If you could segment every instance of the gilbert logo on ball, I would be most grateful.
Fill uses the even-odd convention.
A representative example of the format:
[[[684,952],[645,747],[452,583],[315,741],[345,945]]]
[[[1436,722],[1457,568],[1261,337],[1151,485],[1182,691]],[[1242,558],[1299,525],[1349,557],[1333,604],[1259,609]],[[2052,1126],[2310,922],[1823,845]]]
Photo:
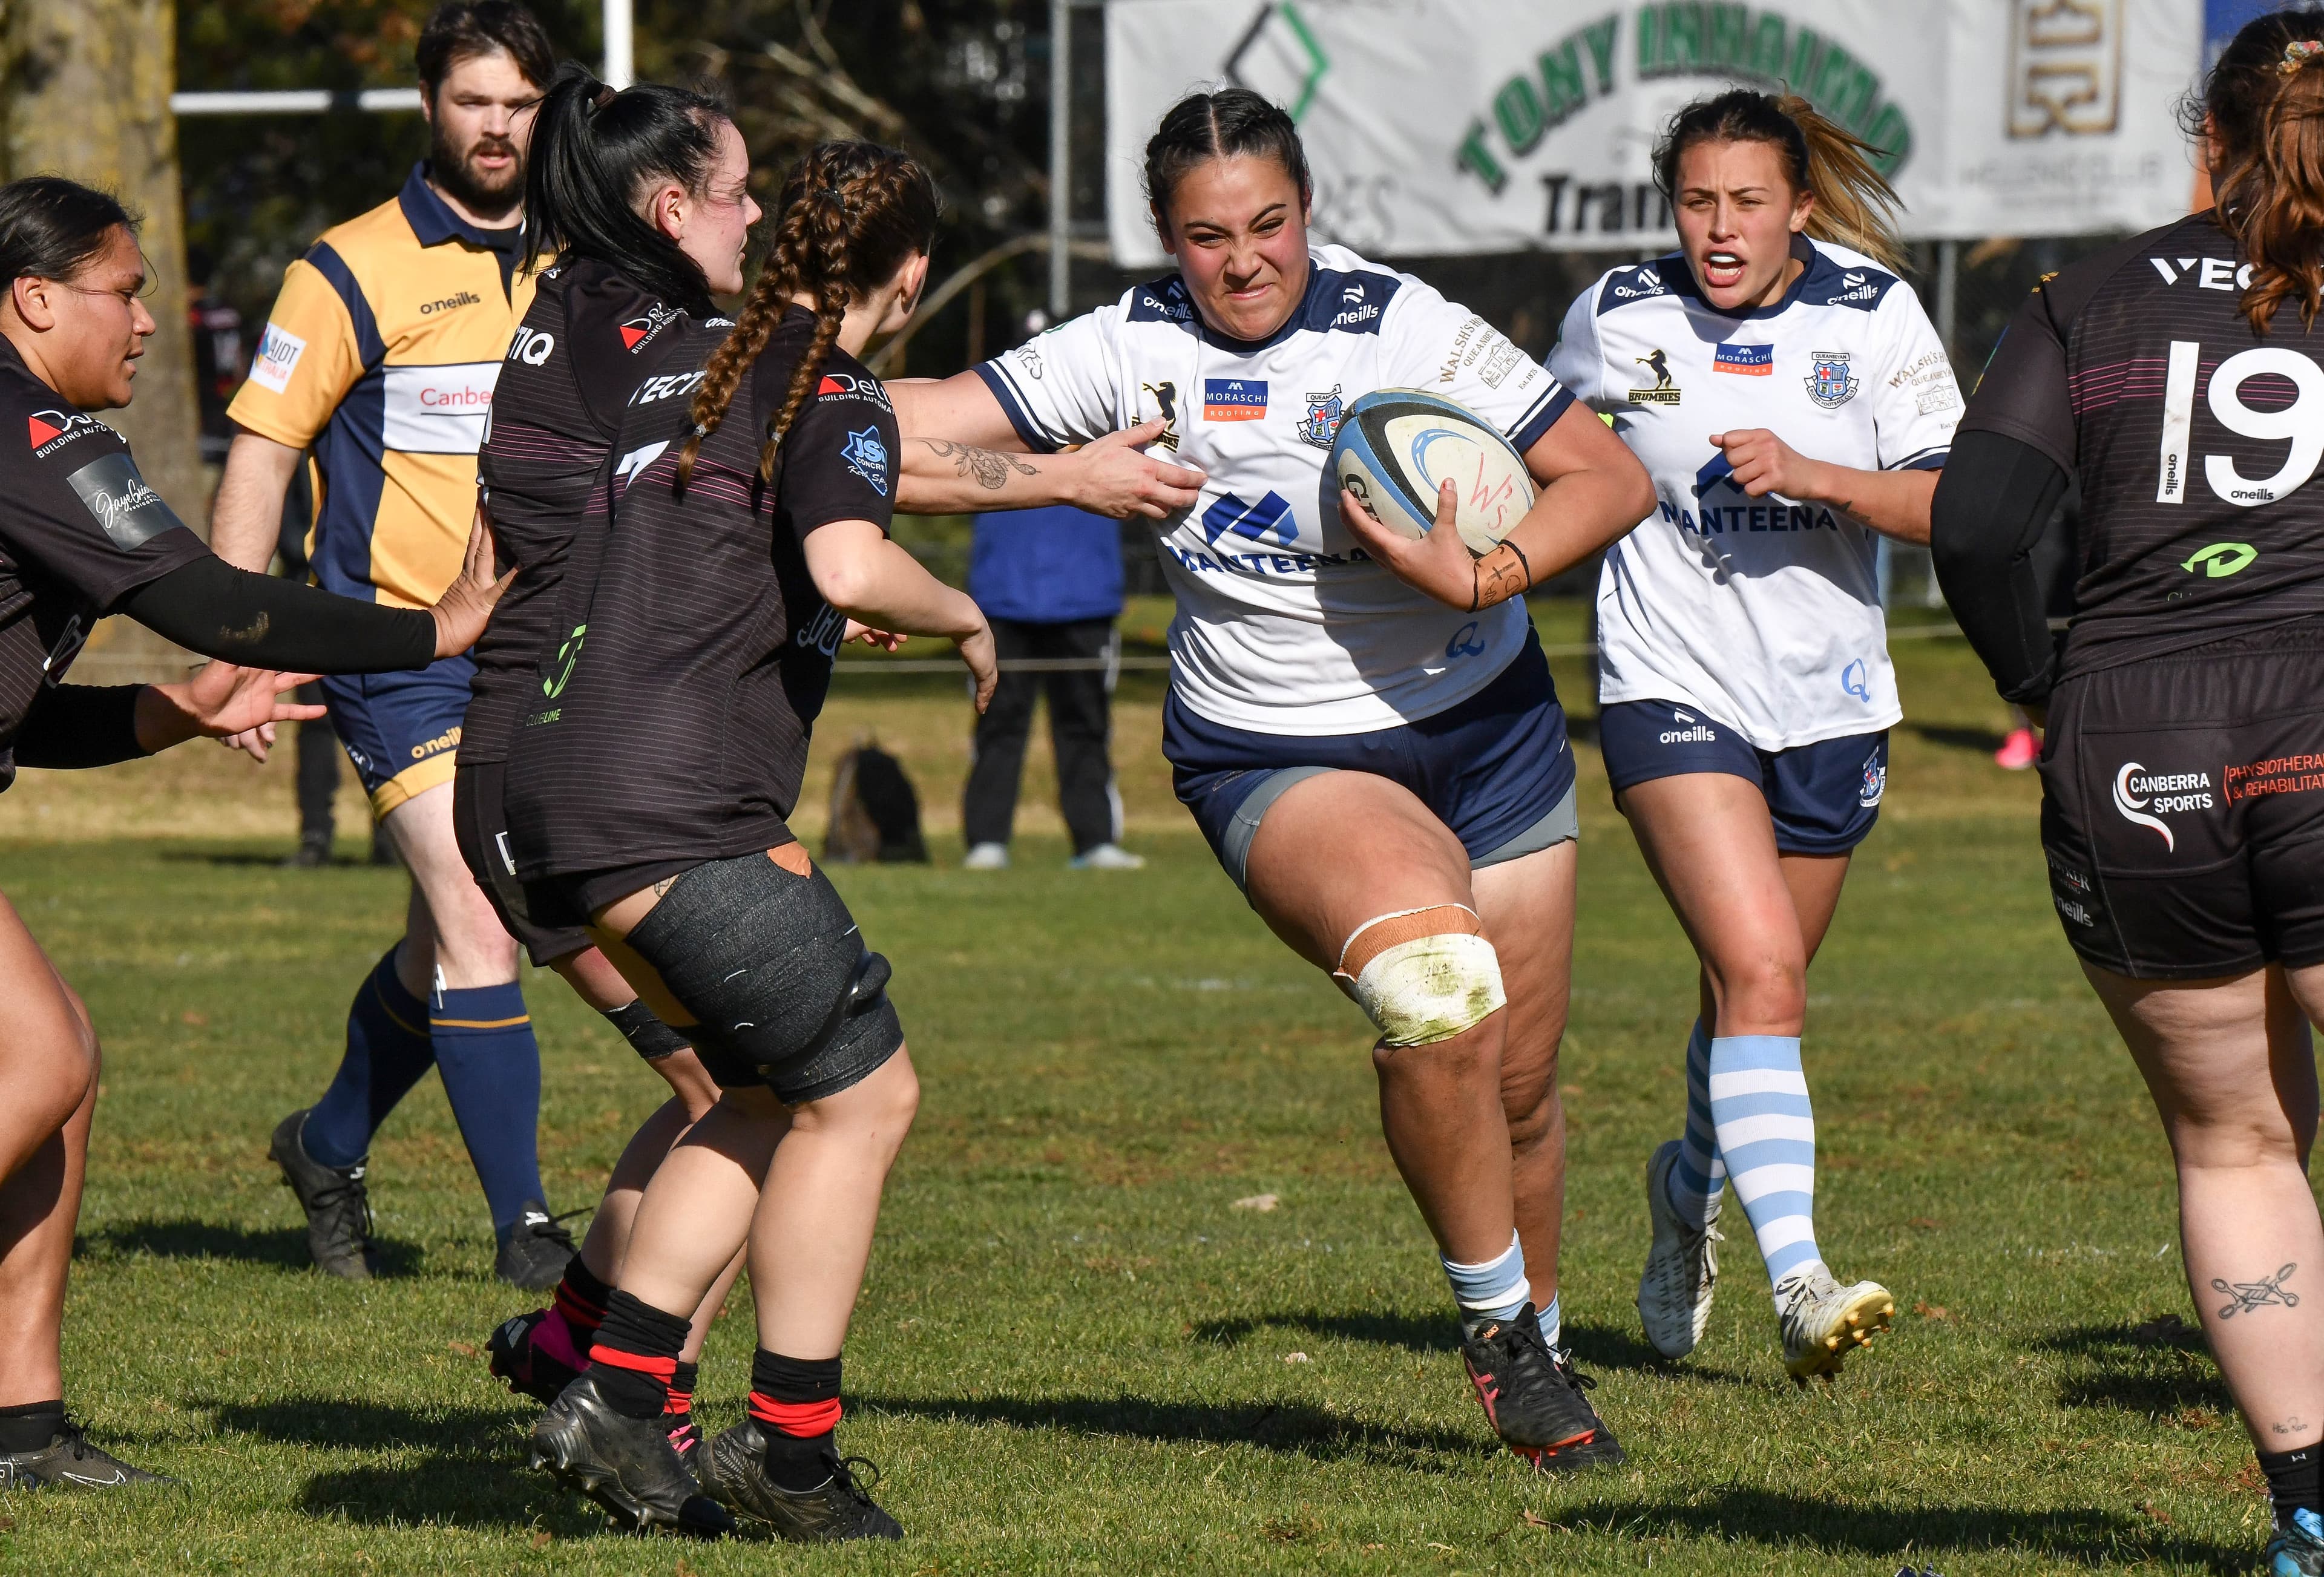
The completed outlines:
[[[1459,489],[1456,520],[1463,541],[1475,555],[1489,551],[1513,529],[1533,505],[1536,493],[1522,457],[1494,426],[1456,402],[1416,389],[1385,389],[1367,394],[1347,406],[1323,466],[1322,509],[1325,521],[1338,521],[1341,488],[1354,492],[1387,528],[1415,540],[1425,535],[1435,520],[1441,484],[1451,480]]]

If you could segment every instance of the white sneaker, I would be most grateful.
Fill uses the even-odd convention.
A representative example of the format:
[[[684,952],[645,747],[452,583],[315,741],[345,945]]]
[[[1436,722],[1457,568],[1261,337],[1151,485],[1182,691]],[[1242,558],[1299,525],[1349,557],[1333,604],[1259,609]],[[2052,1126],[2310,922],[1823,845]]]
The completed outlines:
[[[963,861],[963,869],[976,871],[1005,870],[1010,867],[1010,856],[1007,845],[997,843],[983,843],[971,846]]]
[[[1813,1374],[1836,1374],[1849,1351],[1869,1345],[1874,1333],[1889,1329],[1895,1308],[1893,1294],[1871,1280],[1842,1287],[1821,1262],[1812,1262],[1785,1276],[1773,1289],[1784,1340],[1784,1364],[1793,1378],[1803,1384]]]
[[[1084,853],[1073,857],[1069,862],[1070,868],[1077,870],[1141,870],[1146,862],[1142,857],[1123,849],[1111,842],[1095,846]]]
[[[1724,1240],[1715,1228],[1697,1228],[1681,1219],[1669,1199],[1669,1179],[1683,1151],[1680,1140],[1668,1140],[1656,1148],[1645,1172],[1653,1236],[1638,1287],[1637,1304],[1648,1341],[1666,1359],[1684,1358],[1702,1339],[1711,1314],[1719,1271],[1716,1244]]]

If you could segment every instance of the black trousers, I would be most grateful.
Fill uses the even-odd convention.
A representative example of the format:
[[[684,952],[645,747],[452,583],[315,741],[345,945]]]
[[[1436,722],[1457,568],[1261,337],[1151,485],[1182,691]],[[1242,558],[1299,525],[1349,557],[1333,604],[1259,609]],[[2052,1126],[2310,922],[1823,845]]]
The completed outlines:
[[[975,727],[973,761],[964,795],[964,829],[968,844],[1009,843],[1037,697],[1047,692],[1062,809],[1077,855],[1118,837],[1109,753],[1111,660],[1117,650],[1114,620],[1103,618],[1056,623],[1035,623],[996,618],[991,621],[1002,669],[992,700]],[[1069,671],[1010,671],[1011,659],[1080,660],[1092,666]]]

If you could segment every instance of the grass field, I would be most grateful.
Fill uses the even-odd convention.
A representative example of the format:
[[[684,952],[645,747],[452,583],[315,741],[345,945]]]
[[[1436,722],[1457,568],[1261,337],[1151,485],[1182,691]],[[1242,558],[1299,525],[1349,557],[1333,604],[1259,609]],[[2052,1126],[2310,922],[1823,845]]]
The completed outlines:
[[[1909,721],[1897,733],[1887,804],[1812,982],[1809,1053],[1821,1143],[1821,1236],[1840,1269],[1895,1288],[1899,1327],[1832,1387],[1797,1391],[1782,1376],[1764,1277],[1732,1206],[1725,1286],[1706,1345],[1683,1366],[1654,1359],[1630,1305],[1646,1233],[1640,1167],[1678,1119],[1692,966],[1584,747],[1581,927],[1563,1080],[1572,1132],[1566,1326],[1631,1457],[1626,1469],[1553,1482],[1494,1450],[1460,1370],[1445,1287],[1378,1136],[1366,1025],[1351,1007],[1262,931],[1168,798],[1153,683],[1125,684],[1119,754],[1140,875],[1067,874],[1053,811],[1028,812],[1014,872],[962,873],[954,807],[965,752],[956,682],[844,678],[823,738],[873,732],[910,763],[928,799],[937,864],[836,872],[871,940],[891,956],[926,1103],[895,1176],[849,1356],[846,1447],[876,1459],[909,1542],[876,1551],[647,1543],[604,1535],[592,1510],[521,1463],[529,1408],[487,1381],[477,1349],[522,1299],[488,1279],[491,1240],[455,1129],[431,1080],[381,1136],[371,1178],[393,1277],[355,1287],[306,1271],[297,1213],[263,1156],[269,1128],[328,1076],[351,988],[397,928],[401,876],[359,866],[283,872],[290,790],[281,762],[256,775],[207,745],[101,774],[36,775],[0,802],[5,886],[92,1007],[108,1053],[66,1354],[72,1402],[103,1441],[187,1480],[179,1491],[0,1500],[0,1564],[23,1572],[595,1572],[1157,1571],[1848,1572],[2247,1570],[2266,1521],[2248,1451],[2201,1345],[2187,1333],[2166,1153],[2150,1110],[2049,916],[2034,837],[2034,784],[1986,761],[2003,713],[1957,639],[1898,642]],[[548,1067],[542,1144],[558,1208],[584,1204],[659,1084],[549,975],[530,979]],[[740,1290],[704,1364],[707,1423],[736,1417],[752,1337]]]

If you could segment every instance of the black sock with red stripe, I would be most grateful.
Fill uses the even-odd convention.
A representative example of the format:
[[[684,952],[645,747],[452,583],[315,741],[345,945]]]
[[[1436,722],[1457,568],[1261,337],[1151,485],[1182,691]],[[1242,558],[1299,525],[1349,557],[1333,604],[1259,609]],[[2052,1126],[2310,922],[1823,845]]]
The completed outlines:
[[[658,1420],[668,1408],[671,1384],[690,1325],[688,1318],[658,1310],[628,1294],[615,1290],[606,1301],[605,1313],[590,1351],[589,1376],[609,1406],[622,1416],[641,1420]]]
[[[577,1253],[568,1261],[567,1269],[553,1293],[551,1306],[568,1326],[577,1346],[593,1337],[604,1319],[608,1301],[613,1295],[613,1289],[593,1274]]]
[[[767,1443],[765,1460],[769,1476],[779,1488],[797,1493],[815,1489],[833,1476],[825,1457],[835,1454],[834,1432],[842,1414],[840,1397],[842,1361],[838,1357],[816,1360],[792,1359],[761,1348],[754,1353],[748,1412],[761,1425]]]
[[[664,1419],[673,1428],[690,1421],[692,1399],[698,1382],[698,1363],[678,1362],[669,1383]]]

